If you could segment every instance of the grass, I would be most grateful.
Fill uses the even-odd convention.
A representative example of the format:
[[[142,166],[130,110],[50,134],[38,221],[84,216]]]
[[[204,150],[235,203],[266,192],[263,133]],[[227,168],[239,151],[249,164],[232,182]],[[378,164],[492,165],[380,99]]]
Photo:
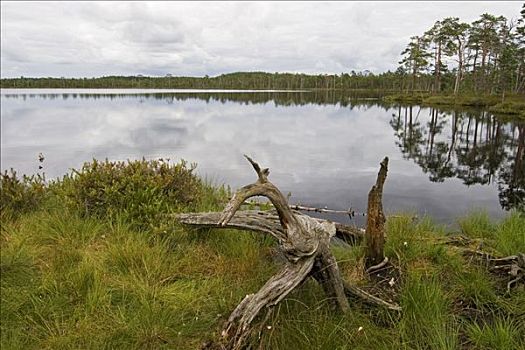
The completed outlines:
[[[475,347],[479,349],[507,349],[509,350],[523,348],[523,338],[520,338],[521,334],[518,324],[512,320],[502,318],[498,318],[491,323],[477,323],[467,326],[467,332]]]
[[[69,193],[56,182],[37,203],[25,192],[32,201],[29,208],[18,200],[12,209],[6,201],[2,218],[0,246],[1,306],[0,313],[1,349],[196,349],[210,339],[218,339],[221,325],[246,294],[255,292],[280,267],[273,255],[275,243],[258,234],[231,230],[190,230],[168,220],[155,222],[147,215],[129,215],[128,203],[112,202],[112,214],[86,213],[85,208],[61,197]],[[494,278],[486,268],[463,256],[455,248],[436,243],[451,234],[428,218],[416,221],[404,216],[388,219],[385,252],[402,271],[398,296],[404,312],[394,313],[353,301],[351,313],[343,315],[332,310],[321,287],[309,280],[290,294],[266,320],[257,320],[258,331],[253,334],[252,344],[271,349],[519,349],[525,336],[525,289],[522,284],[507,295],[504,282]],[[500,222],[491,221],[485,213],[475,213],[459,220],[459,233],[483,244],[484,249],[503,255],[525,251],[525,217],[516,211]],[[363,272],[364,250],[362,246],[333,248],[343,275],[347,280],[365,286],[369,281]],[[186,208],[176,201],[166,212],[185,210],[220,210],[221,191],[215,191],[200,182],[201,192]]]
[[[209,335],[221,315],[226,316],[240,298],[257,287],[272,271],[273,265],[260,247],[256,236],[235,232],[220,232],[224,239],[219,241],[218,232],[200,233],[209,236],[205,239],[193,237],[191,233],[179,236],[175,233],[165,237],[150,237],[134,230],[127,224],[112,224],[52,210],[24,216],[16,222],[7,223],[2,229],[2,313],[2,348],[140,348],[194,348]]]

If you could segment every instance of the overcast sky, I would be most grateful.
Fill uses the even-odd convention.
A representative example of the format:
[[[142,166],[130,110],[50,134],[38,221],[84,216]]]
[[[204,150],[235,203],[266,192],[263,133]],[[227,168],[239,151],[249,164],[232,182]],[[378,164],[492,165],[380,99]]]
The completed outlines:
[[[324,73],[337,73],[369,69],[375,73],[396,69],[401,52],[411,36],[421,34],[437,20],[451,15],[470,22],[485,12],[510,18],[518,18],[522,2],[290,2],[45,2],[15,2],[1,1],[1,77],[40,76],[91,77],[105,75],[163,75],[167,74],[196,76],[213,75],[235,71],[250,71]]]

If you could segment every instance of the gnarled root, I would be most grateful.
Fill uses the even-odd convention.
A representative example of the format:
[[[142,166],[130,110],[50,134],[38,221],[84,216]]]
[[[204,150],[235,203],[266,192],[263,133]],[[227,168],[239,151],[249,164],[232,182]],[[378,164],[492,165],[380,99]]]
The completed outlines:
[[[238,349],[242,347],[252,330],[251,324],[263,309],[269,310],[283,299],[309,276],[314,277],[323,287],[329,298],[340,311],[347,312],[350,308],[347,295],[357,296],[373,304],[399,311],[399,306],[386,302],[344,282],[341,277],[337,263],[330,249],[330,239],[339,233],[351,238],[350,241],[356,242],[362,239],[364,233],[353,228],[304,215],[291,209],[279,189],[268,180],[269,170],[263,169],[252,159],[246,156],[258,175],[257,181],[238,190],[228,203],[222,213],[208,213],[180,214],[176,217],[183,223],[204,227],[228,227],[251,230],[269,234],[278,240],[280,250],[286,259],[285,267],[277,274],[270,278],[258,292],[246,296],[231,314],[222,331],[222,345],[229,349]],[[266,196],[272,203],[276,212],[246,211],[237,212],[243,202],[254,196]],[[383,179],[378,181],[381,193]]]
[[[262,288],[257,293],[247,295],[235,309],[230,316],[221,334],[227,344],[227,348],[236,349],[241,348],[251,331],[250,324],[263,308],[270,308],[276,305],[298,285],[307,278],[314,264],[314,257],[300,259],[300,260],[294,263],[289,263],[277,274],[270,278]]]

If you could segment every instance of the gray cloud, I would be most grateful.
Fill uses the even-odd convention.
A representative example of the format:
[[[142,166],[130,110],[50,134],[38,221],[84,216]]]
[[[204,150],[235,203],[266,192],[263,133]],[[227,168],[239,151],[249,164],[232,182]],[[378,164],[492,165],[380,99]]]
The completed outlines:
[[[457,16],[469,23],[484,12],[518,18],[521,2],[330,2],[326,3],[308,2],[299,3],[283,2],[87,2],[11,2],[1,1],[1,63],[2,77],[31,76],[95,76],[113,74],[135,75],[140,74],[212,75],[234,71],[251,71],[255,70],[318,73],[336,73],[367,69],[377,72],[395,69],[401,52],[410,36],[422,33],[437,20],[449,16]]]

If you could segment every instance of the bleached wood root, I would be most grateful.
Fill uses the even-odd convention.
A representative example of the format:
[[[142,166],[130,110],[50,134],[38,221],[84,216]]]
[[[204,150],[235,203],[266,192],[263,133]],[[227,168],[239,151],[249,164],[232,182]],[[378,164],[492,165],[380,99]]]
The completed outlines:
[[[359,242],[363,237],[363,232],[352,227],[333,223],[329,221],[310,217],[293,210],[289,206],[286,199],[274,184],[268,181],[269,169],[263,169],[252,159],[246,156],[256,172],[259,179],[254,183],[243,187],[237,191],[228,203],[222,213],[200,213],[180,214],[175,217],[182,223],[199,227],[233,228],[254,231],[268,234],[275,238],[286,261],[284,268],[278,273],[269,279],[257,293],[248,295],[244,298],[231,314],[222,331],[222,342],[227,349],[241,349],[252,331],[252,322],[262,311],[271,309],[307,278],[311,276],[321,283],[326,294],[340,312],[348,312],[350,308],[347,295],[356,296],[373,304],[395,310],[400,310],[399,306],[387,302],[343,281],[335,258],[330,250],[330,240],[338,234],[347,241]],[[255,196],[266,196],[274,206],[275,211],[238,211],[242,204],[248,199]]]
[[[226,348],[237,349],[243,348],[242,347],[250,333],[251,323],[263,308],[270,308],[276,305],[307,277],[312,269],[314,262],[314,258],[310,257],[299,260],[292,264],[287,264],[280,272],[269,279],[265,284],[257,293],[247,295],[230,315],[221,335],[225,341]]]

